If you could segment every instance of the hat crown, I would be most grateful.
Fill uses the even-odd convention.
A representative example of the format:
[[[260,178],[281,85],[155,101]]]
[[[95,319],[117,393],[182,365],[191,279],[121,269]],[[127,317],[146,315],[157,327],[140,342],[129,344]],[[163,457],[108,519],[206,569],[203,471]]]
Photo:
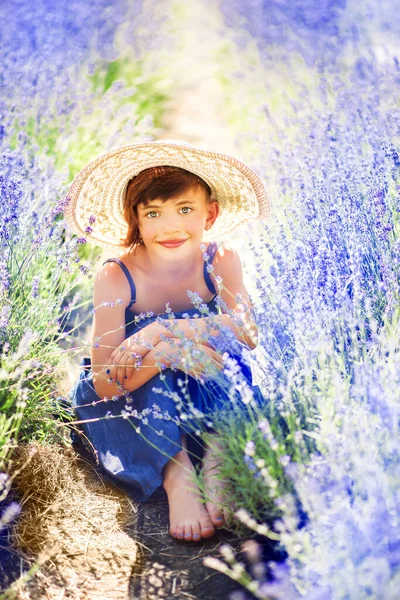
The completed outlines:
[[[158,140],[152,143],[161,145],[163,144],[167,144],[185,146],[191,148],[195,147],[188,143],[188,142],[181,140],[168,140],[162,139],[164,140]]]

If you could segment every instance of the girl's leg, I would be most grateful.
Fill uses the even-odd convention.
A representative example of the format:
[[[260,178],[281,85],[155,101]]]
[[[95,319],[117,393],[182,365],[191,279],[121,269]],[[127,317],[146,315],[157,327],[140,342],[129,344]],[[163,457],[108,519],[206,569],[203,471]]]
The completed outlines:
[[[194,468],[187,452],[186,447],[186,436],[181,437],[183,449],[174,456],[165,466],[163,484],[168,496],[170,516],[170,532],[173,537],[188,541],[198,541],[202,538],[206,538],[210,537],[216,532],[210,516],[204,504],[201,502],[199,490],[195,487],[193,474]]]
[[[206,508],[215,527],[220,527],[224,525],[226,520],[221,507],[224,501],[224,484],[218,477],[218,468],[221,446],[218,438],[218,434],[212,433],[210,442],[207,444],[203,461],[203,467],[205,488]]]

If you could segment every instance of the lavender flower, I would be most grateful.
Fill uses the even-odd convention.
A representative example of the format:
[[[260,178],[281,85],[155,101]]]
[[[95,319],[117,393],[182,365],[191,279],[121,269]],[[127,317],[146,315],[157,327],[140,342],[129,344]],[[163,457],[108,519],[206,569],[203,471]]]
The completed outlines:
[[[31,293],[32,297],[32,298],[36,298],[38,294],[39,286],[40,282],[40,278],[37,276],[35,276],[32,281]]]
[[[16,502],[11,502],[4,510],[0,516],[0,531],[6,527],[14,520],[17,518],[21,511],[21,506]]]
[[[253,98],[235,99],[237,114],[246,106],[239,143],[244,157],[251,161],[276,199],[271,220],[246,234],[247,257],[256,294],[256,319],[260,334],[256,365],[266,401],[279,412],[280,421],[271,420],[268,408],[249,425],[243,417],[243,430],[256,441],[257,454],[253,456],[251,445],[242,459],[242,477],[258,468],[262,478],[246,479],[254,494],[261,482],[265,483],[264,495],[259,495],[259,504],[266,506],[270,481],[279,483],[275,506],[281,513],[272,526],[288,556],[283,566],[264,565],[271,577],[255,587],[257,598],[298,598],[355,599],[363,597],[396,597],[398,582],[399,411],[398,306],[400,295],[398,225],[399,199],[399,152],[395,142],[399,114],[395,90],[398,86],[399,62],[382,42],[382,56],[370,39],[386,23],[388,36],[399,37],[400,22],[390,1],[359,11],[355,21],[353,3],[307,1],[298,3],[254,1],[244,10],[239,2],[222,3],[222,11],[244,55],[249,36],[239,23],[254,35],[261,55],[256,73],[266,87],[265,105],[252,107]],[[254,85],[245,58],[237,50],[234,77],[244,91]],[[295,51],[300,53],[307,64],[300,67]],[[247,517],[247,526],[254,530],[257,523]],[[241,500],[240,489],[236,489],[236,501]],[[252,496],[254,512],[260,511]]]

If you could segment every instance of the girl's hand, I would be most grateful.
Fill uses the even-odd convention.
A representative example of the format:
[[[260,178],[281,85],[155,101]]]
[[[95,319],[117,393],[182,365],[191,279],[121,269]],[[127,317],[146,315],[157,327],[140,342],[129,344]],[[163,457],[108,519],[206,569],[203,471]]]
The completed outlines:
[[[161,335],[171,338],[173,337],[173,334],[165,327],[160,323],[156,321],[154,321],[142,329],[137,335],[142,334],[143,338],[152,346],[155,348],[161,341]]]
[[[173,368],[178,369],[195,378],[202,378],[214,369],[222,370],[223,366],[222,357],[213,349],[207,345],[200,343],[193,344],[192,348],[187,349],[183,349],[177,338],[171,338],[171,342],[167,341],[160,341],[155,348],[155,353],[157,361],[161,368]]]
[[[224,367],[221,355],[211,347],[207,343],[197,343],[192,351],[185,355],[180,354],[181,365],[179,368],[187,374],[197,379],[201,379],[208,375],[213,375],[214,370],[222,371],[223,367]]]
[[[179,344],[179,340],[190,338],[202,345],[212,348],[204,334],[196,330],[196,325],[189,326],[187,319],[176,319],[172,323],[172,328],[170,321],[165,322],[169,324],[165,327],[162,323],[155,321],[151,323],[138,332],[135,337],[142,335],[144,339],[154,347],[161,342],[165,340],[168,344],[168,340],[162,339],[163,338],[175,339]],[[179,326],[182,325],[183,329]]]
[[[172,336],[161,324],[154,321],[154,322],[143,328],[133,335],[125,339],[120,346],[113,351],[110,358],[112,364],[105,371],[110,383],[115,383],[121,386],[133,375],[134,371],[141,367],[142,359],[150,350],[156,347],[160,340],[162,334]]]
[[[112,380],[112,382],[123,386],[125,381],[131,377],[135,370],[139,369],[142,363],[142,359],[149,351],[140,340],[136,339],[135,336],[131,336],[123,341],[121,345],[113,351],[110,358],[112,363],[106,370],[107,377]]]

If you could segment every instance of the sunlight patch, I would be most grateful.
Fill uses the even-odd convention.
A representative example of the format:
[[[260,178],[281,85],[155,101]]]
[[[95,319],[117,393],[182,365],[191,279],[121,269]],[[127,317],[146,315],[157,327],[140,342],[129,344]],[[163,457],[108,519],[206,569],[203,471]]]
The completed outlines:
[[[112,473],[116,474],[124,470],[122,463],[119,457],[111,454],[111,453],[108,449],[106,453],[100,453],[101,460],[105,468]]]

